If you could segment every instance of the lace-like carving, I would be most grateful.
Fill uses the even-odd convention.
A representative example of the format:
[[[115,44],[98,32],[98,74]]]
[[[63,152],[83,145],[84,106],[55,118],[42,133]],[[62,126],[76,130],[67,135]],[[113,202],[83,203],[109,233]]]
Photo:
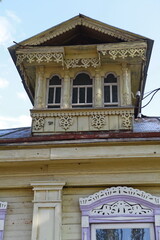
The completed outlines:
[[[124,127],[128,129],[129,128],[131,128],[132,124],[132,115],[133,114],[129,113],[126,112],[122,114],[123,124]]]
[[[114,187],[108,188],[104,190],[98,192],[89,196],[84,198],[80,198],[80,205],[89,205],[98,201],[101,200],[105,199],[106,197],[122,195],[125,196],[130,196],[139,198],[147,201],[154,204],[160,204],[160,197],[158,197],[154,196],[149,193],[142,191],[138,189],[136,189],[129,187],[125,187],[117,186],[119,187]]]
[[[63,116],[61,117],[60,118],[59,123],[62,128],[66,130],[71,126],[73,125],[73,117],[71,116]]]
[[[143,205],[135,203],[132,203],[124,201],[118,201],[111,203],[102,205],[92,209],[90,212],[91,215],[101,215],[103,216],[108,215],[106,216],[115,215],[127,215],[131,214],[138,215],[148,215],[152,214],[153,210],[149,208],[143,206]]]
[[[65,60],[65,64],[68,70],[69,68],[82,67],[87,68],[91,66],[95,68],[99,66],[100,64],[100,59],[98,58],[84,58],[80,59],[67,59]]]
[[[33,118],[33,129],[35,130],[39,130],[44,127],[45,121],[43,117],[37,117]]]
[[[57,63],[62,62],[63,64],[63,53],[59,52],[61,53],[56,52],[54,53],[34,53],[22,54],[18,54],[17,57],[17,65],[19,65],[25,60],[30,63],[35,62],[41,63],[42,62],[48,62],[46,63],[53,61]]]
[[[142,60],[145,60],[146,58],[146,49],[144,48],[132,48],[128,49],[121,49],[111,50],[107,50],[103,49],[99,50],[103,55],[109,54],[111,58],[111,59],[115,60],[116,58],[120,58],[125,59],[127,57],[132,57],[130,58],[137,57],[141,57]]]
[[[98,114],[91,116],[91,125],[94,126],[94,127],[99,129],[102,128],[105,123],[105,115],[101,114]]]

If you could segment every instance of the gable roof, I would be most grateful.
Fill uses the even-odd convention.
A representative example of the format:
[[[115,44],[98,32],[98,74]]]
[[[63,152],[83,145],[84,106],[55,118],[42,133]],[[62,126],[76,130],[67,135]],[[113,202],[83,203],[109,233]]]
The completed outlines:
[[[127,31],[117,28],[99,21],[93,19],[81,14],[78,15],[51,28],[44,31],[34,36],[19,43],[20,44],[24,46],[26,45],[37,46],[50,46],[69,45],[74,45],[74,43],[73,39],[76,40],[79,36],[83,36],[92,39],[91,43],[88,42],[88,44],[92,44],[94,39],[95,40],[94,44],[101,43],[127,42],[132,41],[136,41],[147,40],[147,38]]]

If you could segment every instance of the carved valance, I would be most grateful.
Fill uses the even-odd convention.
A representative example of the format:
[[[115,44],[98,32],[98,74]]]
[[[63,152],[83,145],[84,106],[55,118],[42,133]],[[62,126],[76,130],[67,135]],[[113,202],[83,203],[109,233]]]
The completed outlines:
[[[141,43],[137,42],[139,43],[134,44],[136,43],[118,44],[109,44],[101,45],[97,46],[97,51],[103,55],[103,56],[108,55],[109,55],[111,59],[115,60],[118,58],[124,59],[128,57],[132,58],[136,57],[140,57],[142,60],[146,60],[146,50],[147,48],[146,43],[142,42],[143,43],[139,42]]]

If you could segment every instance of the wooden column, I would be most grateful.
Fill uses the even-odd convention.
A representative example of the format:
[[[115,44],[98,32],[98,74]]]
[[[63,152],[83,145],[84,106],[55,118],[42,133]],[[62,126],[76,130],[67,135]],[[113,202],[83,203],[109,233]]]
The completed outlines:
[[[102,91],[102,81],[101,76],[99,70],[96,70],[95,79],[95,92],[94,97],[95,95],[94,104],[95,102],[95,107],[102,107],[102,101],[103,103],[102,96],[103,96]]]
[[[61,209],[62,193],[62,189],[65,184],[66,183],[50,182],[34,182],[30,184],[33,186],[34,195],[34,199],[33,204],[34,202],[33,214],[32,235],[32,236],[31,240],[61,240]]]
[[[38,66],[36,69],[36,84],[35,95],[34,108],[44,108],[46,104],[45,97],[45,90],[46,92],[44,77],[44,66]]]
[[[123,88],[122,103],[123,106],[127,106],[132,104],[131,101],[131,75],[129,67],[128,68],[127,64],[123,64],[122,67],[123,84]]]
[[[63,86],[62,91],[63,89],[62,95],[63,93],[62,98],[62,108],[65,109],[70,107],[71,99],[71,89],[70,78],[69,73],[70,72],[66,71],[64,77]]]

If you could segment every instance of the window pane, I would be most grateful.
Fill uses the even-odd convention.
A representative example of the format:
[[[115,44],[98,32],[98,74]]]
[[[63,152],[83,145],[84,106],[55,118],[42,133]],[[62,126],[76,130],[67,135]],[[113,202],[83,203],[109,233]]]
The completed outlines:
[[[92,79],[89,78],[91,77],[87,74],[83,73],[79,74],[78,74],[73,82],[73,85],[92,85]]]
[[[112,86],[112,100],[113,104],[114,102],[118,102],[117,88],[117,86]]]
[[[49,103],[53,103],[54,93],[54,88],[49,88],[48,102]]]
[[[104,86],[104,102],[106,103],[110,103],[110,86]]]
[[[72,103],[77,103],[78,95],[78,89],[77,88],[73,88],[72,99]]]
[[[61,88],[59,87],[57,88],[56,89],[56,94],[55,99],[55,103],[60,103],[61,95]]]
[[[79,102],[81,103],[85,103],[85,88],[80,88],[79,91]]]
[[[58,76],[54,76],[50,79],[49,84],[50,85],[61,85],[61,80]]]
[[[92,88],[87,88],[87,103],[92,103]]]
[[[104,80],[104,83],[117,83],[117,79],[113,74],[109,74]]]
[[[121,229],[97,229],[96,232],[96,240],[151,240],[150,237],[150,229],[148,228],[139,228],[135,229],[129,228],[123,228]]]

